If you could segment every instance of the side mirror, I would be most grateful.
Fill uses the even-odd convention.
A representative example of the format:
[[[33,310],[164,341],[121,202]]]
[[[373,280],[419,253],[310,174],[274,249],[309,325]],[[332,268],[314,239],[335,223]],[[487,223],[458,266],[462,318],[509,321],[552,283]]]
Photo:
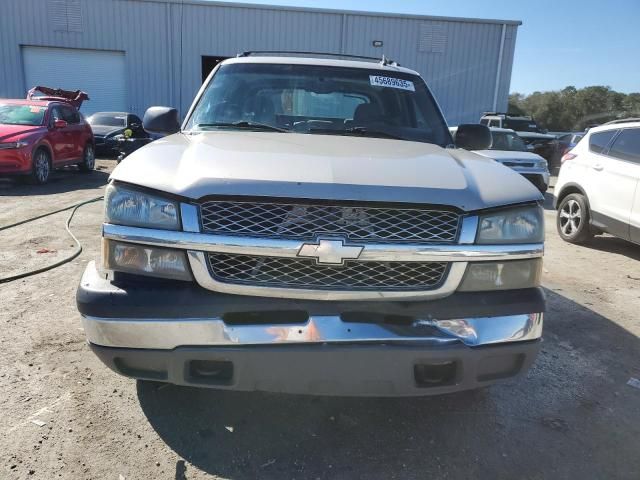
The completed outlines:
[[[68,125],[67,121],[66,121],[62,119],[55,119],[53,125],[54,129],[61,129],[67,127]]]
[[[492,137],[490,129],[487,126],[479,124],[465,124],[458,126],[454,141],[457,147],[469,150],[484,150],[490,148],[492,144]]]
[[[143,127],[148,133],[163,135],[169,135],[178,132],[180,129],[180,123],[177,109],[166,107],[155,106],[148,108],[144,115],[143,122]]]

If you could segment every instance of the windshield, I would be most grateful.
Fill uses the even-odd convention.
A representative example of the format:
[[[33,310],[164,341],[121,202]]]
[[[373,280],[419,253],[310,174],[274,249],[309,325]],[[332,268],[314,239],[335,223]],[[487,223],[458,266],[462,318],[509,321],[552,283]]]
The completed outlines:
[[[187,124],[187,130],[200,130],[220,128],[254,128],[311,134],[371,136],[433,143],[444,146],[452,143],[447,127],[434,100],[421,79],[413,74],[365,69],[302,65],[258,64],[231,64],[221,66],[204,92]]]
[[[87,119],[88,123],[92,125],[120,127],[126,126],[126,115],[122,114],[94,114]]]
[[[30,125],[34,126],[38,125],[42,125],[47,108],[46,106],[26,105],[0,104],[0,124]]]
[[[524,142],[517,134],[510,132],[497,132],[493,131],[492,134],[493,141],[492,143],[491,150],[514,151],[528,151]]]

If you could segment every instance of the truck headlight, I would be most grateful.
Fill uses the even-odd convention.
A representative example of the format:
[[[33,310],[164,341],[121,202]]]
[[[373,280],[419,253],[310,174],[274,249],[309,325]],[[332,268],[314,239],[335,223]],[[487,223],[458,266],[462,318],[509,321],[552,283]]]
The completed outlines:
[[[540,243],[544,241],[544,217],[542,207],[538,205],[530,206],[498,211],[480,216],[476,243],[481,244],[508,244],[531,243]]]
[[[136,190],[111,184],[106,188],[105,197],[105,222],[115,224],[172,230],[179,230],[180,224],[177,202],[152,195]]]
[[[180,280],[190,281],[192,278],[185,252],[181,250],[126,243],[103,239],[103,266],[108,269],[121,272]]]

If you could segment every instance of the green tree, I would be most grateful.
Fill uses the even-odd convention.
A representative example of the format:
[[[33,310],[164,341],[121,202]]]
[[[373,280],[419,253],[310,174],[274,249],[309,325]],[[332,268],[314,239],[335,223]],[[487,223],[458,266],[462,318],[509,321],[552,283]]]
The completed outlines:
[[[603,123],[612,119],[632,117],[640,117],[640,93],[634,93],[626,94],[614,91],[608,86],[591,86],[579,89],[573,86],[568,86],[558,91],[534,92],[528,95],[513,92],[509,97],[509,112],[516,114],[533,116],[540,125],[552,131],[562,131],[581,130],[590,125]]]

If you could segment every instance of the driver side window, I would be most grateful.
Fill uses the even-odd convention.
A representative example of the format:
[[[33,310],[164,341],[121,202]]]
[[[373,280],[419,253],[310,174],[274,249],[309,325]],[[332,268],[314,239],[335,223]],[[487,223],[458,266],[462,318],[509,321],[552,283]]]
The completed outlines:
[[[51,110],[50,122],[50,127],[53,127],[55,121],[58,120],[64,120],[60,107],[56,106],[53,106]]]

